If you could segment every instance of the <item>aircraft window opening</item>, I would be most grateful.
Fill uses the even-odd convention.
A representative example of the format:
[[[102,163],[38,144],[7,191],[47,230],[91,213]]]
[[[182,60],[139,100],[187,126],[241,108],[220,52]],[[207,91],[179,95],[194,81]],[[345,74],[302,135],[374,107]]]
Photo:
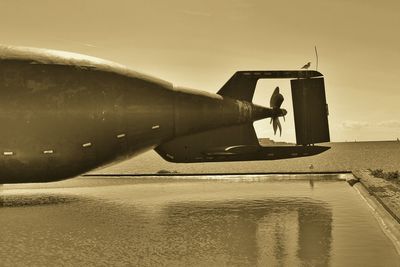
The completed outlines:
[[[159,129],[160,127],[160,125],[156,125],[152,126],[153,131],[155,129]]]
[[[92,146],[92,143],[88,142],[89,143],[85,143],[81,146],[85,148]]]
[[[54,152],[54,150],[45,150],[44,149],[43,154],[53,154]]]
[[[274,153],[268,153],[267,156],[272,156],[270,157],[274,156]]]
[[[117,136],[118,140],[119,138],[123,138],[127,135],[123,133],[122,134],[118,134]]]
[[[14,155],[14,152],[10,151],[7,151],[3,152],[3,155],[6,156],[10,156]]]

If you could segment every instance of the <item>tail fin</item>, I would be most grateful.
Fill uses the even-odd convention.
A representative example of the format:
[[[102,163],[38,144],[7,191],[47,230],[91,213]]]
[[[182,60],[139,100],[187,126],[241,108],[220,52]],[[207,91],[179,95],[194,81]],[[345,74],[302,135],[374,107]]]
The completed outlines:
[[[225,84],[217,93],[222,96],[226,96],[234,99],[252,102],[253,97],[256,86],[258,79],[266,79],[299,78],[308,78],[322,76],[322,74],[316,71],[237,71]]]
[[[235,99],[247,101],[252,102],[253,97],[256,86],[258,79],[256,79],[250,75],[246,75],[242,72],[238,71],[233,75],[217,93],[217,94]]]
[[[328,111],[325,93],[324,78],[314,78],[312,79],[301,79],[291,80],[292,97],[296,135],[296,141],[298,145],[302,145],[326,142],[330,141],[328,118]]]

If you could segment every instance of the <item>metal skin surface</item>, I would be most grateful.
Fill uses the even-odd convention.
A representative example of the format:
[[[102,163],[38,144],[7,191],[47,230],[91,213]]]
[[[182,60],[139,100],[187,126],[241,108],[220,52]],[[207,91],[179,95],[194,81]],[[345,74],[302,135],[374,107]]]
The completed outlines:
[[[223,97],[219,95],[175,88],[169,83],[133,72],[117,64],[76,54],[41,49],[0,47],[0,184],[7,183],[47,182],[69,178],[103,165],[125,159],[156,146],[175,137],[224,126],[246,123],[268,116],[269,109],[256,106],[250,103]]]
[[[265,160],[305,156],[321,153],[328,148],[314,146],[265,148],[259,145],[252,123],[257,120],[269,117],[286,115],[286,110],[266,108],[252,104],[251,100],[255,87],[249,91],[247,86],[256,84],[257,79],[273,75],[302,77],[301,75],[322,75],[317,72],[280,71],[274,72],[237,72],[216,95],[199,91],[177,88],[170,83],[132,71],[121,65],[93,57],[60,51],[20,47],[0,46],[0,184],[48,182],[70,178],[101,166],[123,160],[149,149],[155,149],[164,159],[174,162],[235,161],[240,160]]]

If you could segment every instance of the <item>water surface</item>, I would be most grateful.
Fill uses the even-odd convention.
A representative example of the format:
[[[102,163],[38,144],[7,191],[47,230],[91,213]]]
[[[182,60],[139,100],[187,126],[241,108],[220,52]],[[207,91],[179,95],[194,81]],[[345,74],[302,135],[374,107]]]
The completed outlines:
[[[243,177],[231,177],[223,180],[203,179],[80,179],[44,185],[7,185],[3,187],[0,212],[0,256],[2,266],[27,265],[80,265],[95,264],[99,265],[184,266],[274,266],[400,266],[400,259],[392,243],[384,234],[369,208],[353,188],[343,181],[335,179],[321,179],[315,176],[303,177],[297,180],[274,179],[262,177],[247,179]]]

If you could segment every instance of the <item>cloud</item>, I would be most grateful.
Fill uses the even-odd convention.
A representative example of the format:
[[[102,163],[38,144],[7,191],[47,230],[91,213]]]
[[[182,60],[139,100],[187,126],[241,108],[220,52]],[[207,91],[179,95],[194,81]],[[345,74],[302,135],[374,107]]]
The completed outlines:
[[[400,128],[400,121],[398,120],[389,120],[377,122],[371,123],[373,122],[360,121],[356,121],[349,120],[342,122],[341,125],[343,128],[355,130],[359,129],[372,128],[385,128],[387,129]]]
[[[367,122],[359,121],[344,121],[342,124],[342,125],[344,128],[353,129],[359,129],[368,127],[371,125]]]
[[[400,121],[398,120],[386,120],[388,121],[383,121],[378,123],[377,125],[381,127],[390,128],[400,128]]]

